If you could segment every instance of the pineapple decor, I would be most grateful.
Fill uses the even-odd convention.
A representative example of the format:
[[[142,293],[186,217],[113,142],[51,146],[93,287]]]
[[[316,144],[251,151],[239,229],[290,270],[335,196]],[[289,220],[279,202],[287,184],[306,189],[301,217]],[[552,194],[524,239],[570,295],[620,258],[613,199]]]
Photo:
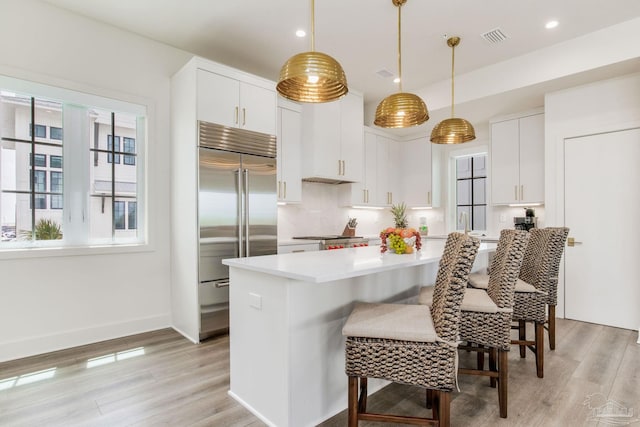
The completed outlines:
[[[389,227],[381,232],[380,235],[382,241],[381,246],[382,254],[388,250],[400,254],[409,254],[414,252],[414,250],[420,250],[421,246],[421,236],[414,228],[407,228],[408,224],[406,212],[406,206],[403,202],[396,205],[392,205],[391,210],[394,219],[395,227]]]
[[[401,229],[407,228],[406,206],[404,203],[401,203],[397,205],[392,205],[391,212],[394,218],[395,226],[397,228],[403,228]]]

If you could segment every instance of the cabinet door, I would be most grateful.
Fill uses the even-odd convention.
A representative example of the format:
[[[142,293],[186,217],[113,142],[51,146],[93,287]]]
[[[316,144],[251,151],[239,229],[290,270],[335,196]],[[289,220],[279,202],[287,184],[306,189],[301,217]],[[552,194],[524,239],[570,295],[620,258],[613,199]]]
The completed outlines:
[[[394,173],[397,166],[389,156],[391,139],[389,138],[377,135],[376,149],[377,185],[377,189],[376,193],[375,204],[381,206],[390,206],[392,203],[392,193],[390,183],[390,174]]]
[[[309,104],[303,105],[303,178],[312,177],[335,179],[343,179],[339,174],[340,168],[340,105],[339,101],[320,104]]]
[[[425,207],[433,205],[433,184],[432,145],[426,136],[408,141],[402,143],[402,152],[400,164],[401,172],[403,179],[402,197],[408,207]]]
[[[277,164],[278,196],[278,201],[295,202],[301,202],[301,142],[302,134],[300,113],[295,111],[284,108],[278,108],[278,128],[277,132],[278,142]]]
[[[237,127],[239,118],[239,81],[218,74],[203,70],[198,69],[197,74],[197,119],[226,126],[233,127]]]
[[[267,89],[247,83],[240,82],[240,96],[239,127],[245,129],[271,135],[276,135],[276,95],[275,91]]]
[[[358,95],[350,93],[340,100],[340,132],[341,148],[340,157],[343,162],[342,179],[349,181],[358,182],[363,181],[363,127],[364,121],[363,102],[363,98]]]
[[[492,174],[491,178],[492,198],[492,204],[497,205],[515,203],[519,203],[519,120],[515,119],[491,124],[491,168]]]
[[[544,113],[526,117],[520,119],[519,127],[520,145],[520,151],[519,155],[520,169],[519,173],[520,183],[520,203],[544,203]]]

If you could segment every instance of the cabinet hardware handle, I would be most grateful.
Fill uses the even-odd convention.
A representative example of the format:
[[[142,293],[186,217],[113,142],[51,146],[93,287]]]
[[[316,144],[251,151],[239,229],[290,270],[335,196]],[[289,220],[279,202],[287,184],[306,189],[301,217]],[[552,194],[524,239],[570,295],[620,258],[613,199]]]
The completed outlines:
[[[235,108],[235,122],[236,126],[238,124],[239,112],[239,108],[237,105]]]
[[[390,204],[393,204],[393,194],[391,191],[389,194],[390,200]]]
[[[576,245],[580,245],[584,242],[576,241],[574,237],[569,237],[567,240],[567,246],[572,247],[573,247]]]
[[[344,160],[340,161],[342,162],[342,175],[344,176],[346,173],[346,165]]]
[[[366,202],[369,203],[369,191],[367,188],[366,193]]]
[[[342,165],[341,160],[338,160],[338,175],[341,175]]]
[[[283,198],[286,199],[287,195],[287,189],[286,182],[287,181],[283,182],[284,194]]]
[[[367,190],[365,189],[363,189],[363,203],[366,203],[367,202],[367,198],[366,196]]]
[[[431,201],[431,193],[429,190],[428,195],[428,199],[427,197],[428,201],[427,199],[429,206],[432,202]]]
[[[246,109],[244,108],[242,109],[243,115],[243,119],[242,126],[245,126],[246,122]]]
[[[515,196],[515,200],[518,200],[518,187],[516,184],[514,187]]]
[[[523,201],[524,199],[524,194],[523,185],[520,185],[520,200]]]

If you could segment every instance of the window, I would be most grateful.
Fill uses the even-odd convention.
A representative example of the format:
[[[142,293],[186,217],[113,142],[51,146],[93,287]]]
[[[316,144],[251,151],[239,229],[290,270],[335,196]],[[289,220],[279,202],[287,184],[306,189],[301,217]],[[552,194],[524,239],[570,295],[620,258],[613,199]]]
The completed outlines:
[[[121,201],[114,201],[114,221],[116,230],[121,230],[125,229],[125,202]]]
[[[55,247],[131,243],[144,243],[144,224],[139,219],[144,218],[144,172],[136,158],[144,155],[146,110],[144,106],[74,91],[21,81],[0,75],[0,198],[0,217],[2,221],[2,236],[0,248],[19,248],[35,246]],[[16,88],[34,87],[34,94],[19,94]],[[117,166],[122,156],[127,167]],[[39,240],[58,239],[47,244]],[[35,125],[32,130],[30,123],[47,123]],[[50,136],[46,140],[47,128]]]
[[[35,186],[32,186],[35,193],[35,209],[46,209],[46,195],[42,194],[46,192],[46,172],[42,170],[35,170],[33,177],[35,182]]]
[[[456,207],[457,229],[464,229],[464,215],[467,215],[468,225],[470,230],[486,230],[486,155],[477,155],[475,156],[456,158]]]
[[[35,127],[35,137],[40,138],[46,138],[46,126],[36,124]],[[31,128],[31,123],[29,123],[29,137],[33,136],[32,135]]]
[[[57,140],[62,140],[62,128],[50,126],[50,139]]]
[[[46,167],[46,155],[40,154],[34,154],[35,166],[44,167]],[[31,156],[29,159],[31,164]]]
[[[62,156],[59,156],[51,155],[50,160],[50,168],[55,168],[62,169]]]
[[[126,153],[131,153],[134,155],[124,155],[123,162],[126,165],[135,165],[135,139],[133,138],[123,137],[123,146],[124,144],[123,151]]]
[[[113,152],[120,152],[120,137],[118,136],[115,137],[115,148],[113,145],[112,139],[112,135],[108,135],[107,145],[107,149],[109,152],[107,157],[107,161],[108,163],[112,163],[114,158],[115,158],[115,163],[119,164],[120,162],[120,155],[118,154],[113,155]]]
[[[128,205],[128,224],[127,228],[131,230],[136,229],[136,225],[137,203],[135,202],[129,202]]]
[[[62,172],[54,171],[50,171],[50,181],[51,201],[51,209],[63,209],[63,198],[62,194],[63,188],[63,183]],[[59,194],[52,194],[54,193],[61,193]]]

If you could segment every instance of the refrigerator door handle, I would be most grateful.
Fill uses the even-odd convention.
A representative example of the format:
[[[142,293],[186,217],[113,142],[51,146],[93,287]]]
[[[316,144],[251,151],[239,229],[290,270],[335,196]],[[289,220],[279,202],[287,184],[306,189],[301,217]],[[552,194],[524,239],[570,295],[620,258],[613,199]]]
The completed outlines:
[[[239,258],[243,257],[242,235],[243,237],[242,228],[243,225],[242,218],[242,181],[241,169],[240,168],[236,170],[237,182],[237,195],[238,193],[237,202],[237,213],[238,231],[237,235],[238,239],[238,254],[237,254]]]
[[[244,168],[244,202],[245,208],[244,212],[245,216],[244,220],[245,230],[244,238],[245,240],[245,256],[248,257],[250,256],[249,221],[249,170]]]

